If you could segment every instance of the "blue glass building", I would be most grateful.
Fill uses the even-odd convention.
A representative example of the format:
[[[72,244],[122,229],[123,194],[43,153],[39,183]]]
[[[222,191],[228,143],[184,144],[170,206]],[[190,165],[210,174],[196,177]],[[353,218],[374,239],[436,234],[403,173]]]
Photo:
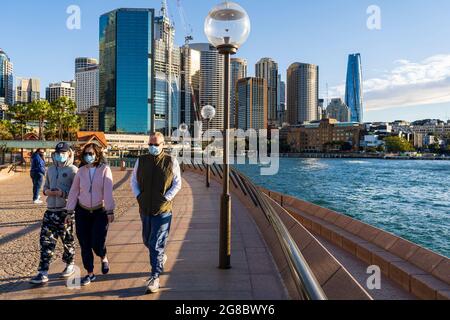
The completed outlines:
[[[7,54],[0,48],[0,102],[5,103],[9,105],[14,105],[14,85],[13,66]]]
[[[100,60],[100,88],[99,97],[100,119],[100,129],[106,132],[147,133],[153,130],[153,80],[154,68],[153,63],[154,9],[117,9],[101,16],[99,24]]]
[[[350,109],[351,115],[350,122],[354,122],[363,123],[363,96],[362,73],[361,57],[358,52],[357,54],[349,54],[348,64],[346,85],[345,102]]]

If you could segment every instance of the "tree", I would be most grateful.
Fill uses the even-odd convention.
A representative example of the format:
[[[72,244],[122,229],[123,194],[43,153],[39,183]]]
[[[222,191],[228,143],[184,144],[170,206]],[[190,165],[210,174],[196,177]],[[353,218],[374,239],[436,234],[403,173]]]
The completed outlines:
[[[389,152],[395,152],[393,153],[403,152],[414,151],[414,148],[410,142],[405,139],[401,137],[395,136],[390,136],[392,137],[387,137],[384,139],[386,148]]]
[[[39,131],[38,135],[40,140],[43,140],[44,136],[43,131],[44,127],[44,123],[47,119],[49,115],[50,109],[50,104],[45,100],[34,100],[28,107],[31,119],[34,120],[38,121],[39,125]]]
[[[12,131],[16,133],[19,132],[19,134],[21,138],[21,140],[24,140],[24,136],[27,130],[28,130],[27,126],[27,122],[31,120],[31,118],[29,110],[29,105],[23,104],[17,104],[9,107],[9,111],[8,112],[12,120],[13,126]]]
[[[6,120],[0,120],[0,140],[12,140],[13,138],[13,136],[11,132],[11,122]]]
[[[67,135],[66,136],[70,139],[71,134],[79,130],[81,123],[80,117],[76,115],[76,111],[77,107],[74,101],[66,97],[61,97],[53,102],[50,107],[50,110],[48,114],[49,121],[46,128],[46,136],[49,137],[57,138],[60,140],[64,140],[64,134],[66,131]]]

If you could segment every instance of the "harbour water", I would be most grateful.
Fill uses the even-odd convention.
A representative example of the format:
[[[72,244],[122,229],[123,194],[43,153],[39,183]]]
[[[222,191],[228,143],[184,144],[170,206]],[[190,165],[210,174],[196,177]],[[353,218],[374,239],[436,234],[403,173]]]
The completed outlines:
[[[449,162],[431,161],[384,160],[370,159],[366,160],[348,159],[280,159],[280,170],[276,176],[260,176],[260,166],[242,165],[236,166],[257,184],[275,191],[288,194],[347,215],[397,235],[450,258],[450,166]]]

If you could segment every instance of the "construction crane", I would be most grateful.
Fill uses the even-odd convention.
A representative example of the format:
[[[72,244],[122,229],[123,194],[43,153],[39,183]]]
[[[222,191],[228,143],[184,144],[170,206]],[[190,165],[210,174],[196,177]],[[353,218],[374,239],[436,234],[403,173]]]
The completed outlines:
[[[183,7],[182,2],[182,0],[176,0],[177,4],[177,6],[181,21],[183,25],[183,27],[185,31],[185,45],[188,46],[189,46],[190,41],[192,41],[194,40],[193,35],[193,29],[191,25],[187,22],[186,14]]]

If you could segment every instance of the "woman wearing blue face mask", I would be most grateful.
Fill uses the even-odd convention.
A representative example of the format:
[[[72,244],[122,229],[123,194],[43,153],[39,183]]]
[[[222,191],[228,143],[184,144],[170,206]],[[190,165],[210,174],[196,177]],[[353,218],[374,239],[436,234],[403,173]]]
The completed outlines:
[[[94,254],[101,258],[102,270],[103,275],[109,273],[109,262],[107,256],[106,241],[109,224],[114,221],[114,215],[115,203],[113,197],[113,179],[111,169],[107,164],[102,151],[100,147],[95,144],[88,144],[83,148],[81,156],[82,166],[79,170],[76,176],[70,192],[67,207],[68,213],[75,212],[76,232],[80,245],[83,264],[88,274],[80,281],[83,286],[88,285],[96,279],[94,272]]]

